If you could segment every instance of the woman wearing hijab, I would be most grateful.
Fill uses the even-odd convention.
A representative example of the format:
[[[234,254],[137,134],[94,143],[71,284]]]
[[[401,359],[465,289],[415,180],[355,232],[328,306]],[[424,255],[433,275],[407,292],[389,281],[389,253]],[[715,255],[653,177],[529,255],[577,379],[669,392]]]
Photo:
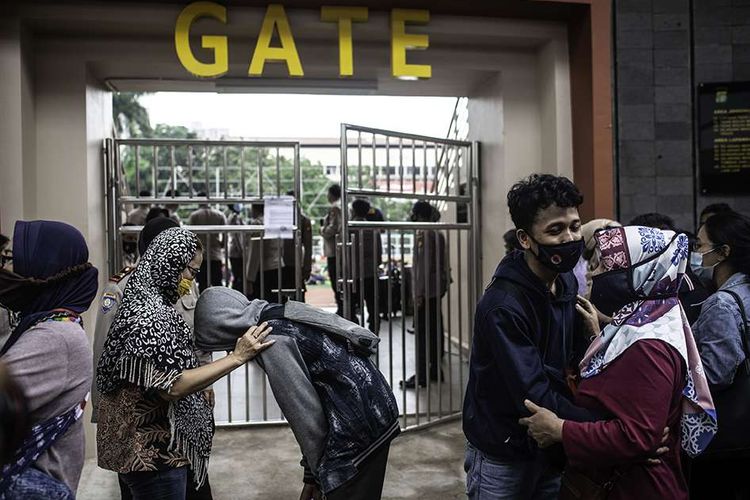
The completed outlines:
[[[13,271],[0,268],[0,304],[19,314],[19,322],[0,352],[0,357],[25,395],[28,403],[32,430],[10,464],[0,472],[0,497],[11,498],[72,498],[77,488],[84,460],[84,436],[83,423],[80,419],[92,378],[91,352],[80,315],[88,309],[96,294],[98,271],[88,261],[88,248],[80,232],[68,224],[48,221],[17,221],[14,231],[12,259]]]
[[[581,230],[582,238],[585,245],[585,249],[578,263],[574,269],[574,273],[578,282],[578,294],[585,297],[589,297],[591,289],[591,278],[593,270],[597,268],[598,264],[594,250],[596,246],[596,242],[594,236],[595,232],[603,229],[607,229],[615,227],[621,227],[620,222],[604,218],[592,220],[582,225]]]
[[[686,235],[650,228],[631,226],[600,231],[595,234],[600,264],[593,277],[592,304],[614,320],[599,333],[594,309],[584,300],[577,308],[586,315],[589,328],[596,336],[580,365],[581,380],[575,400],[577,405],[602,414],[607,420],[586,423],[560,419],[551,412],[526,401],[532,416],[521,420],[542,448],[561,441],[568,459],[568,467],[563,476],[562,498],[574,498],[573,491],[596,491],[610,499],[688,499],[687,487],[680,462],[680,445],[689,456],[696,456],[705,449],[717,431],[715,411],[694,339],[677,296],[687,263],[688,241]],[[662,440],[664,427],[670,430],[665,444],[669,449],[656,465],[646,461]]]
[[[212,409],[200,392],[218,379],[242,365],[274,342],[263,342],[271,329],[264,324],[250,328],[237,342],[234,351],[224,358],[200,367],[194,349],[191,330],[173,306],[179,297],[189,292],[203,259],[202,249],[196,236],[186,229],[172,228],[162,232],[152,241],[126,285],[122,300],[107,337],[97,368],[97,386],[101,394],[97,430],[98,466],[117,472],[136,500],[185,499],[187,484],[187,466],[193,471],[196,484],[189,487],[201,486],[206,476],[214,427]]]

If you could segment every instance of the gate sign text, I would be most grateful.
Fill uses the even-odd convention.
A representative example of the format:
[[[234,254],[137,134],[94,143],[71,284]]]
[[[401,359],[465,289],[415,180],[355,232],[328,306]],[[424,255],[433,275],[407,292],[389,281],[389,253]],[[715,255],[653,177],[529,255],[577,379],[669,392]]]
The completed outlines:
[[[197,77],[219,77],[228,72],[228,37],[221,35],[201,35],[201,47],[213,50],[213,61],[206,63],[197,59],[190,48],[189,38],[191,25],[199,18],[211,18],[224,24],[228,23],[226,7],[213,2],[201,1],[192,3],[182,10],[177,19],[175,29],[175,45],[178,58],[185,69]],[[262,76],[266,62],[286,64],[288,75],[292,77],[304,77],[304,70],[295,43],[288,18],[282,5],[272,4],[267,7],[248,70],[248,76]],[[428,23],[430,16],[428,10],[392,9],[390,18],[391,38],[391,67],[393,77],[404,79],[426,79],[431,77],[431,65],[406,63],[407,50],[429,48],[429,36],[425,34],[406,33],[406,23]],[[321,22],[337,22],[339,47],[339,76],[349,77],[354,75],[353,56],[352,23],[368,21],[368,7],[357,7],[323,6],[321,10]],[[279,46],[271,46],[274,31],[278,35]]]

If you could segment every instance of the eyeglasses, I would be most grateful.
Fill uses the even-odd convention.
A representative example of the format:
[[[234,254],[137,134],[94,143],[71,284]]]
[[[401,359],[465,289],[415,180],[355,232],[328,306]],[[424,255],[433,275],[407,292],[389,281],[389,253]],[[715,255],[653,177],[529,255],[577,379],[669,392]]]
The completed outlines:
[[[200,269],[199,268],[195,268],[189,265],[188,264],[187,268],[190,272],[193,279],[194,278],[200,273]]]

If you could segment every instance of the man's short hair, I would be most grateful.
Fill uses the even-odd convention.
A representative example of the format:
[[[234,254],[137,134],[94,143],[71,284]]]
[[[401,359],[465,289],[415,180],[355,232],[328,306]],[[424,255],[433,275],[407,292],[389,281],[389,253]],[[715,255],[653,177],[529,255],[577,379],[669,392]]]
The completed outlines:
[[[168,210],[160,207],[153,207],[148,211],[146,218],[146,223],[156,218],[162,217],[169,218],[170,215]]]
[[[433,216],[433,209],[432,205],[427,202],[423,200],[418,200],[413,206],[412,211],[415,216],[420,219],[431,221]]]
[[[141,190],[139,193],[139,197],[150,197],[151,195],[151,191],[147,190]]]
[[[630,221],[629,225],[649,227],[658,229],[676,231],[676,226],[673,219],[667,215],[659,213],[646,213],[637,216]]]
[[[339,184],[332,184],[328,189],[328,195],[333,198],[337,200],[341,198],[341,188]]]
[[[352,211],[356,217],[360,217],[364,218],[367,217],[371,207],[370,203],[366,200],[362,199],[355,199],[352,203]]]
[[[512,186],[507,196],[507,201],[512,221],[517,228],[529,232],[539,212],[554,204],[562,208],[579,207],[583,201],[583,196],[573,182],[565,177],[546,174],[534,174]]]

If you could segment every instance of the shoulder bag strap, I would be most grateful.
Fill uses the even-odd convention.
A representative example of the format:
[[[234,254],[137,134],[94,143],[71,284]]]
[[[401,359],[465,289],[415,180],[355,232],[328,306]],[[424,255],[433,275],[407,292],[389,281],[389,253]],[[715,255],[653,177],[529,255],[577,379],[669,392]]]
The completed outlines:
[[[742,322],[740,336],[743,350],[745,355],[745,359],[743,364],[747,373],[750,374],[750,348],[748,348],[747,330],[748,328],[748,320],[742,299],[736,292],[727,289],[719,290],[732,296],[739,308],[741,316]]]

